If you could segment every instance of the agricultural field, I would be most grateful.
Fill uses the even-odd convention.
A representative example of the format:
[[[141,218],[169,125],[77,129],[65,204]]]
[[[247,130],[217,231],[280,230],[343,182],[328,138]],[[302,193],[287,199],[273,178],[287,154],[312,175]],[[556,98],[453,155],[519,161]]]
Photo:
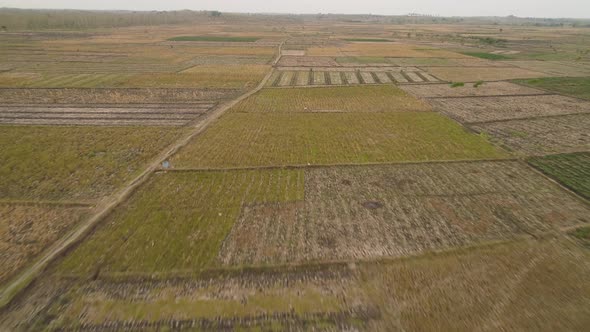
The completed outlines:
[[[385,67],[356,69],[350,68],[345,69],[328,67],[281,67],[280,70],[276,71],[268,82],[268,86],[280,87],[297,86],[315,86],[334,85],[381,84],[404,83],[417,83],[440,82],[438,78],[416,68],[389,68]]]
[[[170,160],[173,168],[234,168],[260,166],[312,165],[443,160],[487,159],[506,158],[507,154],[493,146],[484,137],[468,132],[459,125],[445,117],[432,112],[342,113],[325,113],[318,112],[309,114],[293,113],[235,113],[227,114],[205,132],[182,149]]]
[[[238,14],[213,11],[140,11],[24,10],[0,8],[0,267],[0,331],[344,331],[521,330],[584,331],[590,324],[590,116],[590,46],[589,20],[427,16]]]
[[[584,101],[578,99],[556,95],[538,95],[530,96],[525,96],[478,97],[460,98],[439,98],[429,101],[434,104],[436,109],[463,123],[491,122],[518,119],[537,118],[553,116],[590,113],[590,102]]]
[[[0,159],[4,161],[0,167],[0,200],[80,200],[84,201],[98,199],[111,193],[139,172],[147,162],[153,158],[182,134],[182,129],[173,129],[166,127],[74,127],[52,126],[1,126],[0,135]]]
[[[399,87],[409,93],[417,97],[424,98],[441,98],[464,97],[474,97],[501,96],[505,95],[509,96],[526,95],[541,95],[549,93],[542,90],[532,88],[508,82],[483,82],[477,83],[466,84],[460,87],[453,87],[449,84],[408,85],[403,85]]]
[[[518,81],[518,83],[533,87],[539,88],[576,97],[590,100],[590,78],[566,78],[557,77],[553,78],[546,78]]]
[[[424,70],[442,80],[454,82],[466,82],[489,81],[496,81],[516,79],[537,78],[550,76],[548,74],[515,67],[486,67],[482,68],[478,67],[423,67]]]
[[[17,271],[31,261],[34,257],[82,220],[85,214],[90,213],[89,208],[83,205],[67,205],[8,203],[0,201],[0,246],[2,253],[0,257],[0,263],[3,267],[0,273],[0,282],[5,282]]]
[[[556,179],[567,187],[584,197],[590,199],[590,152],[581,152],[583,153],[564,154],[544,156],[529,159],[528,162],[544,173]]]
[[[499,144],[508,149],[516,152],[520,154],[537,156],[541,155],[587,151],[590,149],[590,136],[588,130],[590,123],[590,114],[576,114],[574,115],[568,115],[552,117],[544,117],[493,122],[477,124],[471,127],[477,131],[492,136]]]
[[[410,111],[429,111],[430,107],[425,103],[409,95],[402,90],[394,86],[357,86],[353,87],[340,87],[281,89],[264,89],[232,108],[232,112],[259,113],[332,112],[387,112]]]

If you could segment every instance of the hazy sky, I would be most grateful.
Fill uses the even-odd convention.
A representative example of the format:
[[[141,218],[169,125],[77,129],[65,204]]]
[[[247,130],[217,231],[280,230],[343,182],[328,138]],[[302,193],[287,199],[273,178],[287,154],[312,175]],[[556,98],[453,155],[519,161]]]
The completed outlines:
[[[389,15],[406,14],[411,12],[449,16],[504,16],[511,15],[531,17],[565,17],[590,18],[590,0],[453,0],[306,0],[253,0],[249,1],[233,0],[129,0],[125,1],[117,0],[0,0],[0,7],[35,8],[113,9],[144,10],[174,10],[178,9],[213,10],[240,12],[304,13],[333,13],[364,14],[368,13]]]

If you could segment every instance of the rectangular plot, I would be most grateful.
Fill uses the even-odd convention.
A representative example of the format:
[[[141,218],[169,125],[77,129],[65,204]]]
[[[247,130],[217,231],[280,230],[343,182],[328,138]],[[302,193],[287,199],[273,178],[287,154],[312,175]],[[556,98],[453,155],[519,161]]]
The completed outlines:
[[[418,97],[434,98],[439,97],[452,97],[485,96],[516,95],[536,95],[547,94],[543,91],[508,82],[485,82],[476,87],[474,84],[466,84],[461,87],[452,87],[451,84],[443,84],[403,85],[400,88]]]
[[[342,113],[317,113],[231,113],[226,115],[174,156],[172,163],[179,167],[196,168],[229,168],[255,166],[270,166],[355,163],[433,160],[499,158],[507,155],[488,143],[485,137],[466,132],[460,125],[437,113],[427,112]]]
[[[583,153],[562,154],[539,157],[529,159],[528,162],[545,173],[555,178],[563,184],[585,198],[590,199],[590,152],[581,152]]]
[[[101,261],[101,271],[106,272],[150,273],[186,270],[197,271],[202,268],[218,266],[217,256],[224,240],[231,229],[243,205],[285,203],[303,200],[303,174],[301,170],[264,170],[259,171],[207,172],[176,172],[159,174],[150,178],[149,182],[133,195],[128,202],[114,213],[81,245],[62,263],[61,270],[66,273],[87,274],[95,270],[96,263]],[[175,208],[161,208],[166,206]]]
[[[3,126],[0,132],[0,158],[7,167],[0,168],[0,199],[77,200],[92,200],[106,196],[137,175],[138,170],[179,137],[183,130],[166,127],[136,127],[132,128],[118,127],[95,127]]]
[[[410,81],[415,82],[423,82],[424,80],[418,75],[414,72],[404,72],[404,74],[408,77]]]
[[[376,83],[373,77],[371,72],[360,72],[360,75],[365,85],[366,84],[372,84]]]
[[[288,71],[290,72],[283,72],[279,82],[278,85],[281,86],[287,86],[291,85],[292,80],[294,76],[294,72]]]
[[[305,86],[309,85],[310,73],[310,71],[299,71],[301,72],[297,72],[296,85],[299,86]]]
[[[360,259],[414,255],[434,250],[447,249],[471,245],[484,241],[509,239],[519,235],[544,232],[590,220],[590,208],[537,173],[517,162],[502,162],[460,163],[340,167],[305,169],[305,203],[280,203],[273,205],[244,207],[221,252],[222,261],[228,265],[286,264],[295,262]]]
[[[341,72],[329,72],[330,77],[330,81],[332,85],[342,85],[342,79],[340,73]]]
[[[344,73],[348,84],[358,84],[360,83],[358,79],[357,74],[356,72],[346,72]]]
[[[318,87],[313,89],[300,88],[284,89],[264,89],[239,103],[230,110],[234,112],[257,113],[280,113],[313,112],[326,110],[331,111],[367,112],[422,111],[430,111],[431,109],[428,104],[411,96],[394,86],[368,86],[361,86]]]
[[[465,123],[497,121],[503,120],[529,118],[548,116],[573,114],[586,113],[590,113],[590,102],[568,97],[556,95],[541,95],[537,96],[520,96],[490,97],[480,98],[476,97],[462,98],[444,98],[430,100],[436,109],[448,114],[459,121]]]
[[[402,72],[391,72],[390,74],[396,82],[401,83],[406,83],[410,82],[400,73]]]
[[[325,76],[325,72],[320,72],[314,71],[313,74],[313,85],[325,85],[326,83]]]
[[[37,205],[0,203],[0,240],[0,247],[2,251],[0,258],[0,282],[5,282],[22,268],[31,263],[34,258],[50,245],[61,237],[82,220],[85,213],[89,212],[89,208],[63,205]]]
[[[390,83],[392,82],[390,78],[389,77],[386,72],[379,72],[375,73],[377,77],[381,84],[382,83]]]
[[[485,67],[423,67],[422,69],[435,75],[442,80],[454,82],[467,82],[488,81],[504,80],[524,78],[532,78],[545,77],[549,75],[543,73],[514,67],[507,68]]]
[[[427,73],[423,72],[419,73],[427,80],[425,81],[432,82],[438,82],[439,80],[435,77]]]
[[[483,132],[491,136],[505,147],[524,155],[537,155],[578,152],[590,150],[590,137],[588,134],[588,128],[590,128],[590,114],[580,114],[576,115],[566,115],[562,116],[515,120],[484,123],[473,125],[472,128],[479,132]]]

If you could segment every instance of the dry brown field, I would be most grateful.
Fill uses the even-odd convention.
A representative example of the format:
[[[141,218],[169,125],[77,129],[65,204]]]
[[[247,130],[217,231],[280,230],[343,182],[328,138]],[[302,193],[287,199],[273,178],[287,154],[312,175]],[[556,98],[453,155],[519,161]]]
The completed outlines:
[[[537,118],[551,116],[590,113],[590,102],[574,98],[566,97],[558,95],[537,95],[535,96],[512,96],[490,97],[448,98],[438,98],[429,100],[435,110],[440,111],[446,114],[462,123],[471,123],[488,122],[517,119]]]
[[[19,270],[28,264],[40,253],[70,230],[83,219],[84,215],[91,211],[88,207],[77,205],[62,205],[26,203],[12,203],[0,202],[0,266],[0,282],[5,282]]]
[[[466,82],[489,81],[496,81],[526,78],[546,77],[550,75],[525,69],[515,68],[477,67],[422,67],[422,69],[434,75],[442,80],[454,82]]]
[[[475,84],[466,84],[461,87],[453,87],[449,84],[408,85],[401,85],[400,88],[409,93],[417,97],[424,98],[464,97],[515,95],[538,95],[547,94],[547,92],[540,90],[523,86],[508,82],[486,82],[476,87]]]
[[[502,146],[520,154],[531,155],[538,155],[587,151],[590,149],[590,134],[587,132],[590,125],[590,114],[577,114],[552,117],[545,117],[529,119],[503,121],[477,124],[471,127],[476,131],[488,134]]]

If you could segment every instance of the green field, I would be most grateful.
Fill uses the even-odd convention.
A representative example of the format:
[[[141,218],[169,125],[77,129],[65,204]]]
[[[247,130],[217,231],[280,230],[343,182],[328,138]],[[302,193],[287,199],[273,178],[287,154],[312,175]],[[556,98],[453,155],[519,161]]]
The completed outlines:
[[[179,36],[177,37],[169,38],[168,41],[193,41],[216,42],[255,42],[261,38],[255,37],[246,37],[228,36],[230,37],[224,36]]]
[[[321,111],[379,112],[406,111],[430,111],[430,106],[394,86],[383,85],[377,86],[332,87],[312,88],[274,89],[265,89],[255,94],[232,108],[232,112],[265,113],[304,112]]]
[[[104,272],[130,272],[139,273],[162,272],[172,272],[180,270],[195,270],[214,266],[220,246],[232,227],[244,205],[266,204],[280,202],[298,201],[303,199],[303,170],[266,170],[264,171],[194,172],[160,173],[156,175],[121,208],[103,222],[101,227],[82,244],[62,263],[61,270],[65,273],[91,273],[98,269]]]
[[[590,77],[551,77],[547,78],[542,78],[523,80],[518,80],[515,82],[533,87],[540,88],[576,97],[590,100]]]
[[[455,160],[501,158],[507,155],[493,146],[484,137],[467,132],[458,124],[439,114],[430,112],[393,112],[389,113],[319,113],[303,114],[285,113],[267,114],[233,113],[223,117],[205,132],[182,149],[172,159],[173,167],[184,168],[210,168],[293,165],[423,161],[432,160]]]
[[[463,52],[462,54],[468,55],[474,57],[490,60],[505,60],[510,59],[512,58],[504,55],[491,53],[475,52]]]
[[[99,198],[110,193],[141,171],[144,164],[180,136],[182,130],[160,127],[84,127],[0,126],[0,158],[1,162],[0,167],[0,199],[83,200]]]
[[[569,188],[586,198],[590,199],[590,152],[581,152],[583,153],[562,154],[533,158],[529,159],[529,163],[549,175],[555,178]]]

